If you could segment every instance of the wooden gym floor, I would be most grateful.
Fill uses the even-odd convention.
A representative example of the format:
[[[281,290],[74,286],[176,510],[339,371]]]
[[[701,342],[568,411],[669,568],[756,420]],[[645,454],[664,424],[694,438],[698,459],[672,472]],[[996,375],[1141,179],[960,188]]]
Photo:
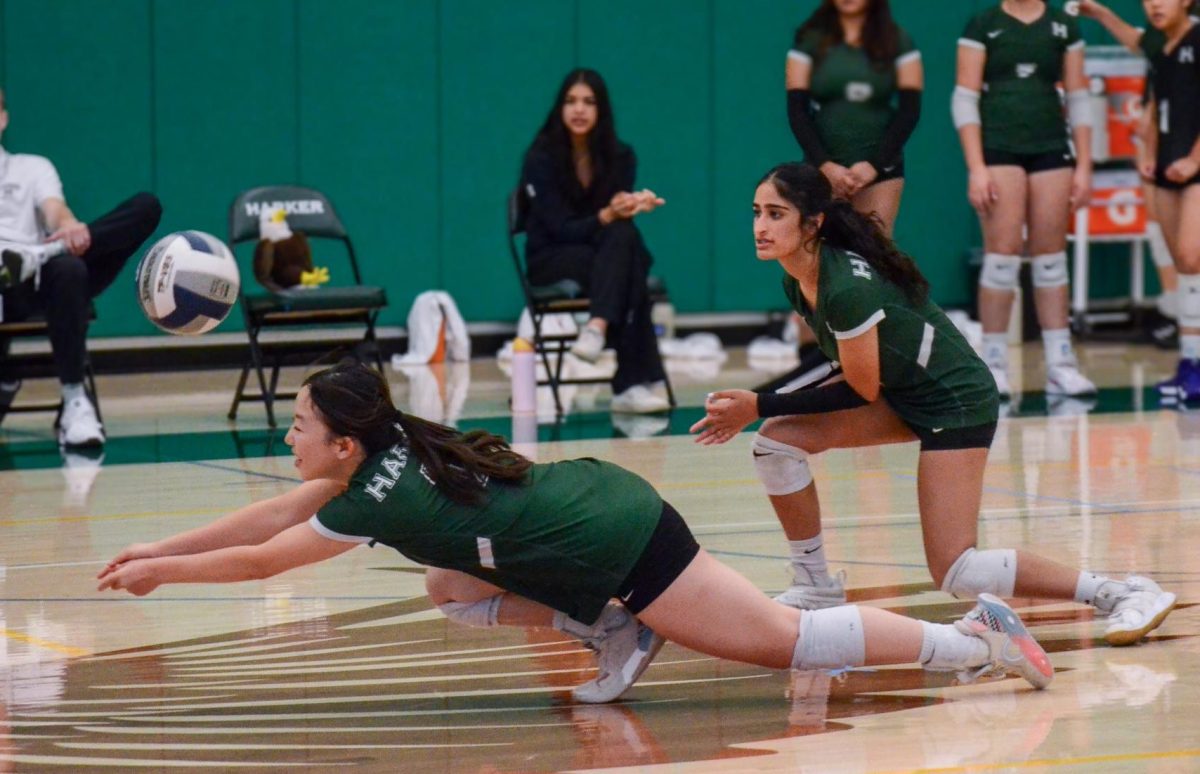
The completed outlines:
[[[1159,410],[1149,387],[1173,367],[1170,357],[1144,347],[1087,345],[1084,369],[1105,388],[1097,404],[1048,405],[1039,393],[1040,351],[1019,352],[1027,392],[1001,426],[989,466],[980,531],[981,545],[1023,547],[1109,574],[1146,573],[1180,595],[1180,606],[1154,636],[1137,647],[1114,650],[1096,638],[1102,625],[1080,606],[1017,599],[1016,605],[1051,654],[1059,674],[1049,690],[1037,693],[1015,678],[969,685],[911,668],[792,675],[715,660],[669,644],[624,701],[604,707],[572,706],[565,689],[588,678],[590,654],[548,631],[476,630],[448,624],[422,594],[422,570],[388,548],[358,549],[334,560],[253,584],[166,587],[145,598],[95,593],[93,576],[120,547],[200,525],[238,506],[285,490],[297,480],[279,432],[267,430],[260,406],[247,405],[237,424],[223,419],[236,374],[219,372],[100,377],[102,404],[111,439],[101,459],[58,453],[46,414],[12,415],[0,433],[0,771],[350,770],[376,772],[534,772],[559,770],[892,772],[1021,770],[1175,772],[1200,768],[1200,412]],[[764,382],[771,368],[752,369],[737,349],[726,363],[671,368],[682,405],[669,419],[614,420],[607,412],[608,389],[579,390],[566,423],[538,427],[538,441],[521,447],[541,460],[590,455],[619,461],[652,481],[684,515],[705,547],[771,593],[787,582],[785,543],[750,465],[747,434],[721,448],[698,448],[685,434],[708,390]],[[948,622],[970,607],[934,590],[924,565],[915,504],[915,446],[825,454],[812,465],[825,509],[825,533],[833,570],[847,569],[851,600]],[[493,359],[466,366],[388,373],[400,407],[436,419],[508,433],[507,382]],[[54,385],[30,383],[21,398],[53,393]]]

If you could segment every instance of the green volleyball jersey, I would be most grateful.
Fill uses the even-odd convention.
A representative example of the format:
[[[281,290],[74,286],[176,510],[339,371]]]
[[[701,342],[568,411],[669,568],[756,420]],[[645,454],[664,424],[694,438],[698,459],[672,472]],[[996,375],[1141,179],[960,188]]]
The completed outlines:
[[[1047,4],[1044,14],[1034,22],[1027,24],[1006,13],[998,6],[981,11],[969,21],[958,44],[985,51],[984,88],[980,103],[984,149],[1023,154],[1040,154],[1067,150],[1069,137],[1062,102],[1057,86],[1062,77],[1064,53],[1084,47],[1077,19]]]
[[[921,57],[908,33],[900,30],[897,56],[890,62],[873,62],[862,48],[839,43],[822,52],[821,34],[814,31],[802,32],[798,29],[789,57],[812,64],[811,89],[815,113],[814,120],[822,144],[832,160],[845,166],[861,161],[875,159],[887,128],[895,116],[894,98],[897,92],[897,67]]]
[[[309,522],[319,533],[332,539],[391,546],[418,563],[462,571],[588,622],[594,621],[628,576],[657,525],[664,504],[650,483],[617,465],[589,458],[534,465],[522,484],[487,481],[484,504],[476,506],[457,504],[438,489],[424,466],[402,445],[374,455],[356,471],[346,492],[327,503]]]
[[[973,427],[998,420],[999,399],[995,382],[988,369],[944,312],[930,300],[914,304],[899,286],[882,276],[857,254],[825,246],[821,246],[816,307],[810,310],[794,277],[784,275],[783,288],[793,307],[802,315],[816,335],[821,350],[834,361],[839,360],[839,340],[855,338],[878,325],[881,395],[898,415],[909,424],[931,429]]]

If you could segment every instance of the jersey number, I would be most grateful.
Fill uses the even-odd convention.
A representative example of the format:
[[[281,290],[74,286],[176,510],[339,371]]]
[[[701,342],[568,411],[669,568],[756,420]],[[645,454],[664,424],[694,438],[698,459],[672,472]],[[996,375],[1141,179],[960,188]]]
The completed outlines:
[[[1163,134],[1169,134],[1169,109],[1170,105],[1168,100],[1161,100],[1158,106],[1159,112],[1159,131]]]

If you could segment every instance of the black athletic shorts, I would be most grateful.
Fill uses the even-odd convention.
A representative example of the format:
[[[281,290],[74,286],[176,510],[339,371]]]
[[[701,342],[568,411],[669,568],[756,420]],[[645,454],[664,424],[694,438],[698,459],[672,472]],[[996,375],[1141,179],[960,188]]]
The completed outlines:
[[[619,589],[618,596],[626,608],[636,615],[660,596],[679,576],[699,552],[700,546],[678,512],[665,500],[659,521],[640,557]]]
[[[978,448],[990,448],[997,428],[997,422],[961,428],[925,428],[906,422],[906,424],[919,438],[921,451],[956,450]]]
[[[1075,164],[1075,158],[1068,150],[1029,154],[1023,153],[1016,153],[984,148],[984,159],[987,166],[1018,166],[1022,168],[1028,173],[1033,173],[1063,168],[1073,168]]]
[[[1168,179],[1164,174],[1170,163],[1164,164],[1160,161],[1156,166],[1153,183],[1155,187],[1173,191],[1181,191],[1192,185],[1200,184],[1200,173],[1183,182],[1176,182]]]

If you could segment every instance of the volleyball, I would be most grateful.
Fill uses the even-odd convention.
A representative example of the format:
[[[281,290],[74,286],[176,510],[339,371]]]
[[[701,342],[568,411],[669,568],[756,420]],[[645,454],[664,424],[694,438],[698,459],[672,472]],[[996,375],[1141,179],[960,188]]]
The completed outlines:
[[[178,335],[198,335],[213,329],[223,321],[237,300],[240,286],[240,277],[235,258],[229,248],[220,240],[207,233],[189,230],[167,235],[154,244],[143,256],[137,268],[136,281],[138,300],[146,317],[163,331]]]

